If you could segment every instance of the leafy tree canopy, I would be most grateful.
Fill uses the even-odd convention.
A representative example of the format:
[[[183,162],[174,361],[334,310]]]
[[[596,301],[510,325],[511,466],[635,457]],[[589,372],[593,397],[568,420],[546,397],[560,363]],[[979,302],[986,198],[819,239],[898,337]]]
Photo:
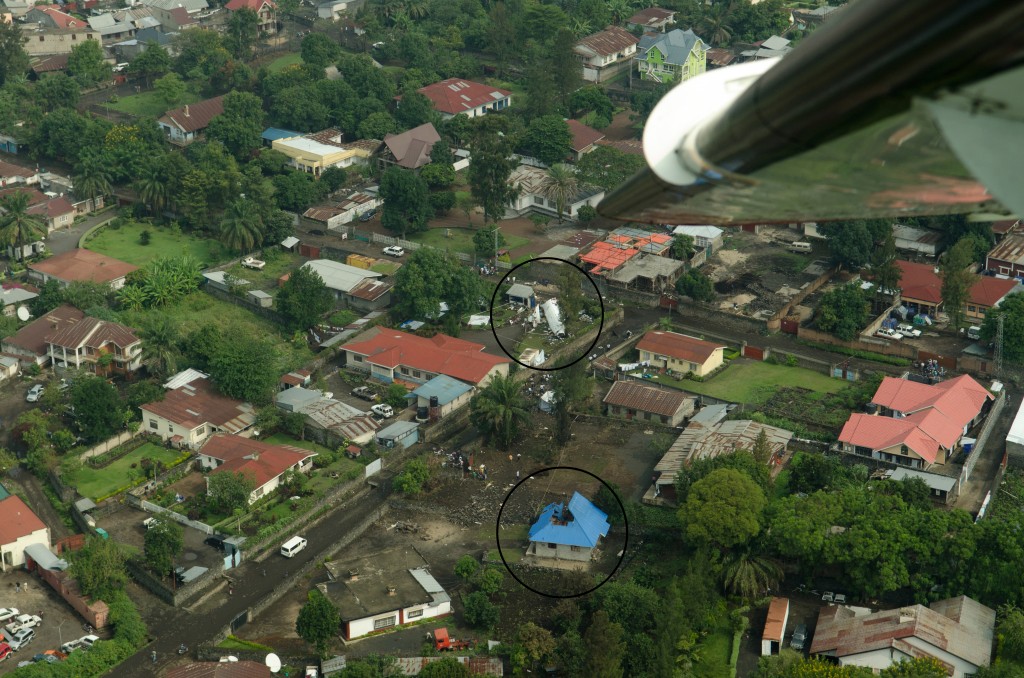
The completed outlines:
[[[817,326],[824,331],[828,332],[845,341],[850,341],[856,338],[862,328],[867,324],[869,316],[869,303],[863,290],[855,283],[851,283],[833,288],[823,295],[817,311]]]

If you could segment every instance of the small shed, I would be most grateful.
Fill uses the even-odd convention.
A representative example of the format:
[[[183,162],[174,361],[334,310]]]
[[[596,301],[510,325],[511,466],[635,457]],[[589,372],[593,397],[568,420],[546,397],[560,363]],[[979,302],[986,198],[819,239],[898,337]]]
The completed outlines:
[[[299,238],[293,236],[289,236],[283,240],[280,244],[283,250],[294,252],[296,248],[300,242]]]
[[[782,647],[785,631],[788,621],[790,606],[788,598],[773,597],[770,603],[762,639],[762,656],[767,656],[778,653]]]
[[[886,470],[885,477],[894,481],[903,481],[913,479],[920,479],[928,486],[931,498],[937,502],[947,505],[957,498],[959,491],[959,477],[948,476],[899,467],[901,468]]]
[[[252,290],[248,292],[249,301],[255,305],[264,308],[268,308],[272,306],[273,301],[273,297],[269,294],[261,290]]]
[[[376,443],[386,449],[392,449],[400,445],[406,449],[420,440],[418,432],[419,424],[407,421],[398,421],[381,430],[376,433]]]
[[[537,303],[536,295],[532,287],[521,283],[514,283],[505,295],[506,301],[510,303],[520,304],[529,308],[534,308]]]
[[[17,376],[20,363],[18,359],[10,356],[0,356],[0,379],[7,379]]]
[[[412,391],[417,399],[417,408],[427,408],[429,417],[432,421],[444,417],[468,403],[472,395],[473,387],[467,384],[446,375],[438,375]]]

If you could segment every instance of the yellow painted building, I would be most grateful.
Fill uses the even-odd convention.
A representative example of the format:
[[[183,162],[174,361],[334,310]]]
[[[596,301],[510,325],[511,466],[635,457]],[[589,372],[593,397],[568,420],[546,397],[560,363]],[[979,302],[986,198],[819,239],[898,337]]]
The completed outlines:
[[[381,142],[373,140],[361,140],[344,144],[342,133],[337,130],[329,129],[315,134],[274,140],[271,147],[291,158],[289,164],[299,170],[310,173],[319,178],[324,170],[332,167],[345,168],[358,164],[367,164],[369,159]]]

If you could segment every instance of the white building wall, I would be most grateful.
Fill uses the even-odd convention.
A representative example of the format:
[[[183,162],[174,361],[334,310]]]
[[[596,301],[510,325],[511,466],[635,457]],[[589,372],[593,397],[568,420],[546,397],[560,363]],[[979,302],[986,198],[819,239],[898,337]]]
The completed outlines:
[[[437,605],[429,604],[422,604],[409,607],[402,610],[402,617],[405,623],[411,623],[420,621],[421,619],[434,618],[446,615],[451,614],[451,605],[449,601],[445,601]]]
[[[348,623],[349,631],[349,639],[359,638],[375,631],[375,621],[382,620],[391,617],[395,617],[395,624],[383,628],[393,628],[397,626],[399,610],[396,610],[386,613],[360,619]]]
[[[2,568],[5,572],[13,568],[19,567],[24,565],[25,561],[24,551],[26,547],[32,544],[40,544],[49,549],[50,542],[49,528],[44,528],[24,536],[11,543],[0,546],[0,562],[2,562]]]
[[[163,440],[167,440],[176,435],[182,436],[184,445],[194,449],[202,442],[206,440],[213,431],[213,427],[207,423],[190,430],[181,425],[177,425],[164,418],[147,411],[142,410],[142,431],[159,435]]]

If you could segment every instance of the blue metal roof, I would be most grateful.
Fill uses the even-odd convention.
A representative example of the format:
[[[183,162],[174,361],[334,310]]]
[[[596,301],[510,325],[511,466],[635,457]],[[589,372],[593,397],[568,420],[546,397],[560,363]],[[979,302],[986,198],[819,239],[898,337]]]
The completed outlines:
[[[455,400],[473,388],[471,386],[446,375],[438,375],[417,388],[412,392],[417,396],[428,398],[435,396],[437,397],[440,405],[445,405]]]
[[[414,422],[402,421],[398,421],[375,433],[378,439],[398,439],[410,433],[418,428],[419,424]]]
[[[271,127],[264,130],[261,136],[265,141],[272,141],[287,138],[302,136],[302,133],[279,128],[275,128]]]
[[[561,501],[550,504],[542,511],[538,520],[529,529],[529,541],[545,542],[573,546],[592,547],[596,546],[600,537],[606,536],[610,527],[606,514],[578,492],[574,493],[568,504],[568,512],[571,516],[571,521],[564,525],[558,524],[554,521],[561,521],[565,507]]]

